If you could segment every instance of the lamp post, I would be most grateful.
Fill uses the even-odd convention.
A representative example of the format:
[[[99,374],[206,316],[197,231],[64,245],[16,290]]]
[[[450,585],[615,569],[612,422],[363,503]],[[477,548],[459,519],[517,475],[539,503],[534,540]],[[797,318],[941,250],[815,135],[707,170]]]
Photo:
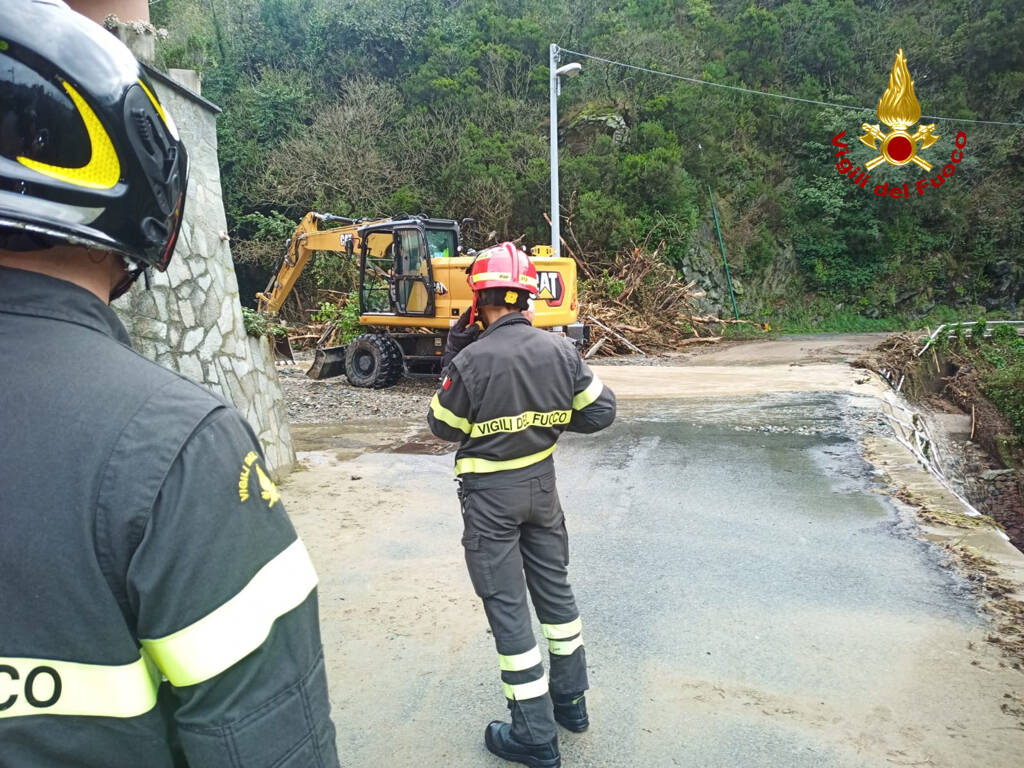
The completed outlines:
[[[551,210],[551,244],[556,258],[561,256],[558,165],[558,122],[557,101],[560,94],[560,76],[574,77],[582,70],[582,64],[575,62],[559,67],[559,47],[555,44],[551,44],[549,49],[550,59],[550,184]]]

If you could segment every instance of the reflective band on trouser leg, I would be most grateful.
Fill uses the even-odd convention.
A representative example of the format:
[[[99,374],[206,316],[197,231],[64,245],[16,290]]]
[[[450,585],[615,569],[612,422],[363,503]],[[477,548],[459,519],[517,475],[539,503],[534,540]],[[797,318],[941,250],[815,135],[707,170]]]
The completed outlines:
[[[569,656],[583,645],[582,634],[579,634],[574,638],[567,640],[548,639],[549,652],[554,655],[563,656]]]
[[[94,716],[124,718],[136,717],[150,711],[156,703],[160,675],[155,666],[144,657],[125,665],[108,666],[34,658],[18,658],[0,657],[0,719],[34,715]]]
[[[534,681],[518,684],[503,683],[504,692],[506,697],[511,700],[520,701],[532,699],[540,697],[548,693],[548,679],[546,674],[541,678]]]
[[[213,677],[227,669],[259,647],[269,634],[274,621],[302,603],[316,586],[318,578],[302,541],[298,539],[263,567],[238,594],[198,621],[166,637],[141,641],[144,648],[172,684],[179,687],[197,684]]]
[[[499,654],[499,663],[501,671],[524,671],[538,665],[542,664],[542,657],[539,649],[536,645],[528,651],[519,654],[509,655]]]
[[[591,383],[581,392],[575,395],[572,405],[574,410],[580,410],[587,407],[597,400],[603,391],[604,385],[595,374],[592,379]]]
[[[559,624],[541,624],[542,632],[547,639],[563,640],[571,638],[581,633],[582,629],[582,620],[578,617],[570,622]]]
[[[551,455],[556,450],[556,444],[546,449],[534,454],[515,459],[500,461],[494,461],[480,458],[470,457],[457,460],[455,466],[455,473],[459,475],[469,473],[486,473],[523,468],[539,462]]]

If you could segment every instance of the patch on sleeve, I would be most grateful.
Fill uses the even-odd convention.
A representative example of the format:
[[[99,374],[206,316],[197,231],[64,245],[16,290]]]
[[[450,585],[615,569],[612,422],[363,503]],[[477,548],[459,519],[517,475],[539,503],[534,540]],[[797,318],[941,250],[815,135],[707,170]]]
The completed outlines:
[[[450,388],[451,384],[451,379],[449,376],[445,376],[442,384],[442,388],[445,392]]]
[[[250,477],[251,469],[255,467],[257,479],[260,489],[260,498],[268,503],[268,507],[273,507],[281,498],[275,485],[263,470],[258,461],[258,454],[251,450],[244,459],[238,485],[239,497],[243,503],[250,498]]]

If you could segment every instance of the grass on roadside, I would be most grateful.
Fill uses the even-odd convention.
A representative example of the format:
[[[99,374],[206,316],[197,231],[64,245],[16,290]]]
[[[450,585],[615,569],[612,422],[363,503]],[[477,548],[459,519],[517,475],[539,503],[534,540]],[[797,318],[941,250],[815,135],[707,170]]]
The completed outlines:
[[[942,305],[935,306],[924,315],[899,313],[875,318],[864,315],[856,306],[839,304],[820,298],[801,305],[788,305],[767,313],[763,317],[749,318],[769,323],[774,332],[785,334],[896,332],[917,331],[927,328],[933,329],[945,323],[970,322],[981,320],[1003,319],[1003,313],[987,313],[980,307],[968,307],[960,310]]]

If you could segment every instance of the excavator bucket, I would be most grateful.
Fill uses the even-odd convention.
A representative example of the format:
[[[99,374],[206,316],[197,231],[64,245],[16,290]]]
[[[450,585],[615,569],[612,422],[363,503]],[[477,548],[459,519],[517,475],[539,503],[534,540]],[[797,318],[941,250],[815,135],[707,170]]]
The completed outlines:
[[[294,357],[289,338],[287,335],[273,337],[273,350],[275,362],[295,364]]]
[[[345,373],[345,362],[346,344],[341,346],[327,347],[320,346],[316,348],[314,360],[310,368],[306,373],[308,377],[318,380],[339,376]]]
[[[339,376],[345,373],[345,359],[346,345],[328,347],[336,328],[332,322],[327,327],[317,342],[314,360],[306,375],[310,378],[318,380]]]

